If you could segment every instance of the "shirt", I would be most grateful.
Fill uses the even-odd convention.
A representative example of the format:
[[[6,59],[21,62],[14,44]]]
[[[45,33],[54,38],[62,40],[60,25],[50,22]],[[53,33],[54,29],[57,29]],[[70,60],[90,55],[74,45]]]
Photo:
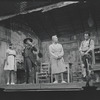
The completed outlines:
[[[64,54],[63,48],[61,44],[57,43],[58,44],[55,44],[54,43],[49,46],[49,51],[52,56],[52,57],[56,57],[56,59],[59,55],[61,58]]]
[[[91,39],[86,40],[82,41],[80,46],[79,51],[83,51],[92,50],[94,49],[94,41]]]

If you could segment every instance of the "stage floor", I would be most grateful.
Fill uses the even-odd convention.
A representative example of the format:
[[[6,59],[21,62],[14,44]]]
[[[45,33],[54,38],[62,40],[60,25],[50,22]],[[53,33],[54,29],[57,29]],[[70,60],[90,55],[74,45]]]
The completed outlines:
[[[85,86],[85,82],[81,82],[83,83],[57,83],[59,84],[48,83],[34,84],[22,84],[8,85],[0,85],[0,88],[3,88],[4,90],[4,92],[10,92],[25,91],[80,91],[83,89],[81,88]]]

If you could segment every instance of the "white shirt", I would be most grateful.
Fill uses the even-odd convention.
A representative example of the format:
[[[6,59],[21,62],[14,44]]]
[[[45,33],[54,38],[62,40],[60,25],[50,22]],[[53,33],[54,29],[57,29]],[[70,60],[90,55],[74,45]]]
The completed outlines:
[[[79,51],[83,51],[92,50],[94,49],[94,41],[91,39],[86,40],[82,41],[80,46]],[[89,43],[90,41],[90,45]]]

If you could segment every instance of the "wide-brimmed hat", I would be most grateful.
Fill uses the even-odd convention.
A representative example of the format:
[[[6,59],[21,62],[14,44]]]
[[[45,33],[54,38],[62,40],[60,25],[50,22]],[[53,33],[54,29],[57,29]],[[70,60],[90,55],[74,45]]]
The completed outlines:
[[[33,42],[32,38],[26,38],[22,41],[26,44],[27,40],[30,40],[30,42]]]

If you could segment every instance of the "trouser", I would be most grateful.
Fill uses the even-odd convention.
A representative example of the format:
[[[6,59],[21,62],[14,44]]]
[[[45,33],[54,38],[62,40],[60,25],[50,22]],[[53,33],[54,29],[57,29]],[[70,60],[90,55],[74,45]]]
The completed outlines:
[[[83,62],[84,66],[82,69],[83,69],[83,73],[85,77],[87,73],[92,70],[91,64],[92,65],[92,53],[91,52],[86,55],[82,56],[82,62]],[[87,63],[89,64],[87,65]],[[87,62],[88,61],[88,62]],[[89,66],[88,66],[89,65]]]
[[[35,76],[36,78],[36,73],[35,66],[30,59],[31,58],[25,58],[25,77],[26,83],[35,83],[36,81]]]

